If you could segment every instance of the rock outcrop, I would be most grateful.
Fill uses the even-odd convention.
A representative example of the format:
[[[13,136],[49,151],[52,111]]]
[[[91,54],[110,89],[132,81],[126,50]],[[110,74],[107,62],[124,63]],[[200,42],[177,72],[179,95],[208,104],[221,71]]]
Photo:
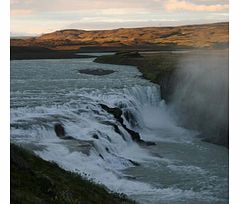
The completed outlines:
[[[138,144],[150,146],[155,144],[154,142],[146,141],[142,140],[138,132],[135,131],[130,129],[124,124],[122,116],[123,113],[121,109],[116,107],[115,108],[111,108],[104,104],[100,104],[101,108],[105,110],[107,112],[113,115],[115,118],[121,125],[129,134],[131,136],[132,140],[138,143]],[[118,128],[117,131],[115,132],[118,132]]]
[[[102,76],[111,74],[115,72],[114,70],[110,70],[98,69],[83,69],[78,71],[80,72],[78,73],[90,75]]]
[[[79,141],[73,137],[69,136],[66,135],[65,129],[62,124],[58,123],[54,125],[54,130],[56,134],[60,139],[69,140],[74,140]]]

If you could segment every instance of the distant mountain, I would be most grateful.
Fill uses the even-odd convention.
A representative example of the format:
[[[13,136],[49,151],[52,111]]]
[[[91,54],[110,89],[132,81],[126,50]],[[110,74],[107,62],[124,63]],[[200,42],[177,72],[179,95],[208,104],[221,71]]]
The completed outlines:
[[[101,48],[126,47],[137,48],[153,48],[153,49],[169,47],[194,48],[228,47],[229,37],[229,25],[228,21],[223,23],[219,23],[198,25],[192,25],[172,27],[155,27],[133,28],[123,28],[111,30],[101,30],[89,31],[73,29],[61,30],[35,37],[24,39],[11,39],[11,46],[32,46],[43,47],[56,50],[77,50],[96,47]]]
[[[22,32],[10,32],[10,35],[11,39],[22,39],[36,37],[40,35],[30,33]]]
[[[15,39],[28,39],[34,37],[32,36],[21,36],[15,35],[17,36],[13,36],[9,37],[12,39],[10,40]]]

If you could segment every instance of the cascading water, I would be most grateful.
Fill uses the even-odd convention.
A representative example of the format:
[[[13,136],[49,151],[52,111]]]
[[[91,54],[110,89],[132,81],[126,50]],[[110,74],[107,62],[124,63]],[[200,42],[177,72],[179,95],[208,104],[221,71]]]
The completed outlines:
[[[222,189],[218,193],[214,190],[225,184],[227,178],[223,173],[223,177],[213,166],[207,166],[209,162],[203,161],[199,166],[193,161],[201,156],[209,153],[210,149],[206,144],[202,143],[194,137],[195,133],[177,126],[173,116],[160,96],[160,87],[139,77],[141,75],[136,68],[127,66],[106,65],[93,63],[91,59],[77,59],[73,60],[47,60],[11,61],[11,140],[33,150],[44,159],[54,161],[67,170],[78,172],[96,181],[104,184],[111,190],[124,193],[142,203],[227,203],[227,192]],[[123,123],[126,127],[139,133],[142,140],[157,142],[156,146],[149,146],[141,145],[134,141],[129,133],[114,116],[102,108],[100,104],[104,104],[111,108],[117,107],[122,110]],[[77,73],[81,69],[103,69],[116,71],[111,74],[103,76],[95,76]],[[64,127],[66,134],[75,140],[65,140],[58,138],[53,128],[55,124],[60,124]],[[214,147],[214,152],[210,155],[225,162],[226,156],[225,150],[220,147]],[[199,154],[191,158],[186,157],[197,150]],[[191,181],[184,186],[185,176]],[[226,168],[219,165],[225,173]],[[207,185],[208,180],[211,184]]]

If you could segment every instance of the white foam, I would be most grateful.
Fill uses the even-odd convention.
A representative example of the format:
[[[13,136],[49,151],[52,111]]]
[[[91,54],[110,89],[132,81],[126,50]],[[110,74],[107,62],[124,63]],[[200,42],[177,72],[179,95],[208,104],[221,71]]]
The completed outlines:
[[[197,174],[206,174],[207,172],[207,171],[201,168],[201,167],[189,165],[185,166],[187,165],[174,165],[170,164],[172,165],[168,165],[168,169],[169,168],[174,171],[178,173],[180,172],[182,173]]]

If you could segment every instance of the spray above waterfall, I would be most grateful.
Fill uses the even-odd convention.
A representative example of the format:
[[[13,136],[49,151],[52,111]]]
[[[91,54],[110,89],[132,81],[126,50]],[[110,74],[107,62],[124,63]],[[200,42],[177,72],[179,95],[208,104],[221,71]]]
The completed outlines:
[[[217,53],[211,51],[206,54],[196,55],[198,54],[183,57],[178,64],[178,68],[175,74],[175,89],[172,97],[171,104],[176,112],[180,123],[188,128],[195,129],[201,132],[201,137],[208,141],[228,147],[229,139],[229,81],[228,54],[227,52]]]

